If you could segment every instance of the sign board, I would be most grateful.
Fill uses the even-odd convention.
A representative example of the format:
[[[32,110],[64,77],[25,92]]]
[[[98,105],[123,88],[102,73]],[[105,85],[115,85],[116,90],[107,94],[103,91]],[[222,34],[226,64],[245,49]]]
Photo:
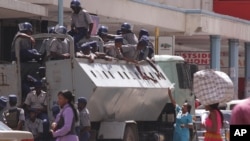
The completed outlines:
[[[224,67],[229,67],[229,57],[228,52],[221,52],[221,65],[222,69]],[[238,63],[239,68],[244,68],[245,66],[245,61],[244,52],[239,52]]]
[[[184,51],[186,52],[182,51],[184,52],[180,51],[176,51],[175,54],[175,55],[182,56],[185,60],[186,61],[189,63],[194,63],[198,65],[209,65],[210,63],[210,52],[204,51],[191,51],[193,52],[189,51]]]
[[[159,37],[158,44],[158,54],[161,55],[173,55],[174,53],[173,54],[174,50],[174,43],[173,39],[174,40],[172,36],[161,36],[163,37]],[[155,46],[155,37],[151,36],[150,35],[150,40]]]
[[[176,50],[175,55],[182,56],[187,62],[191,63],[195,63],[199,65],[209,65],[210,63],[210,52],[208,51],[191,51],[193,52],[189,51],[177,51]],[[225,67],[229,67],[228,54],[224,52],[221,52],[220,60],[220,64],[222,68]],[[239,67],[244,67],[244,59],[243,55],[240,54],[239,57],[238,63]]]

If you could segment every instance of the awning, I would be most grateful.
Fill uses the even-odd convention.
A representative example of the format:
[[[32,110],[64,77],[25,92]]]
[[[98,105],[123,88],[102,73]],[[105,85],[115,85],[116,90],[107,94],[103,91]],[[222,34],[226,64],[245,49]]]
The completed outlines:
[[[48,16],[48,11],[46,7],[38,5],[32,4],[30,3],[17,0],[0,0],[0,19],[15,18],[23,18],[27,17],[42,16]]]

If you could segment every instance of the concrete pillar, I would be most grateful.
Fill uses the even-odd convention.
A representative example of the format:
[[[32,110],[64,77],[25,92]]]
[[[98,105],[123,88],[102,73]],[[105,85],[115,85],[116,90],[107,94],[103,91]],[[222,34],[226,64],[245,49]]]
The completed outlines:
[[[250,42],[245,42],[245,98],[250,97]]]
[[[58,23],[59,25],[63,25],[63,0],[58,0]]]
[[[239,68],[238,64],[239,56],[238,58],[239,54],[239,40],[233,39],[229,39],[229,75],[231,79],[233,82],[234,86],[234,90],[235,94],[234,99],[238,99],[238,68]]]
[[[220,60],[221,44],[221,39],[219,35],[211,35],[210,38],[210,68],[215,70],[220,71]]]

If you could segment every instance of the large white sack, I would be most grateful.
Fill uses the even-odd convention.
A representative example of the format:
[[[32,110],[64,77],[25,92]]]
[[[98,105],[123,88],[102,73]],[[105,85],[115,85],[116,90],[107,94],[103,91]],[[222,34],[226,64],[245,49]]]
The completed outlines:
[[[208,105],[212,104],[219,103],[227,102],[233,99],[234,95],[234,88],[233,83],[229,76],[225,73],[220,71],[216,71],[209,69],[205,70],[203,70],[199,71],[194,74],[193,91],[196,96],[200,101],[202,104],[203,105]]]

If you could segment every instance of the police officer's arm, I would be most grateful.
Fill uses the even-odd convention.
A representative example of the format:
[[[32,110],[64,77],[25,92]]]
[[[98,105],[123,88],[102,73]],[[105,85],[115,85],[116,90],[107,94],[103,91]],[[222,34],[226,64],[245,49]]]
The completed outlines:
[[[20,121],[19,120],[18,125],[16,129],[17,130],[22,130],[24,122],[25,121]]]
[[[93,23],[91,23],[90,22],[89,27],[88,35],[92,35],[91,34],[93,27]]]
[[[121,35],[117,35],[105,33],[105,37],[106,35],[108,39],[116,39],[114,38],[120,36]]]
[[[139,73],[143,79],[147,80],[146,74],[145,76],[141,71],[140,67],[137,65],[136,64],[136,68]]]
[[[140,73],[141,77],[145,80],[151,80],[156,83],[157,81],[157,80],[141,72],[140,66],[136,64],[136,68],[139,73]]]
[[[18,36],[22,37],[29,38],[34,46],[35,42],[35,39],[31,36],[24,33],[19,33],[17,37],[20,37]]]
[[[43,105],[43,109],[42,107],[41,112],[46,113],[47,113],[47,105]]]
[[[88,25],[88,36],[89,38],[92,32],[93,26],[93,21],[89,13],[85,10],[83,10],[85,15],[86,15],[87,20],[86,18]]]
[[[130,58],[127,58],[127,57],[123,57],[124,60],[128,62],[131,62],[131,63],[138,64],[138,61],[135,60]],[[138,71],[139,73],[142,74],[140,73],[141,71],[140,71],[140,68],[137,68]],[[138,66],[139,67],[139,66]]]
[[[89,117],[86,113],[81,113],[83,112],[79,113],[82,114],[78,117],[80,117],[80,121],[81,123],[79,124],[83,126],[80,128],[80,132],[84,132],[89,131],[91,130],[91,126],[90,122]]]
[[[72,18],[71,19],[71,30],[74,31],[75,29],[75,24]]]
[[[90,54],[86,55],[81,52],[77,52],[76,55],[77,57],[81,58],[85,58],[89,59],[90,63],[93,63],[95,58],[95,56]]]
[[[157,76],[160,77],[161,76],[159,71],[155,65],[150,58],[147,57],[146,60],[150,65],[152,68],[153,66],[153,69],[157,72]]]
[[[47,113],[47,108],[48,102],[47,104],[48,98],[47,96],[49,95],[46,93],[44,93],[45,95],[42,105],[43,106],[42,111],[42,112]]]
[[[24,104],[23,108],[27,111],[31,108],[31,99],[30,94],[28,94],[24,102]]]
[[[94,54],[90,54],[89,59],[90,63],[93,63],[95,58],[96,58],[96,55]]]
[[[62,54],[55,52],[51,51],[50,53],[52,54],[50,55],[54,57],[52,58],[65,59],[70,57],[69,53]]]
[[[3,112],[2,117],[3,117],[3,121],[7,126],[7,121],[5,116],[5,112]]]
[[[168,94],[172,104],[173,104],[174,107],[176,107],[176,102],[173,98],[172,93],[170,88],[168,88]]]
[[[98,57],[102,57],[102,58],[106,56],[106,53],[100,52],[95,52],[94,54]]]
[[[24,122],[25,120],[24,111],[22,108],[20,111],[18,124],[16,130],[22,130],[23,128]]]

